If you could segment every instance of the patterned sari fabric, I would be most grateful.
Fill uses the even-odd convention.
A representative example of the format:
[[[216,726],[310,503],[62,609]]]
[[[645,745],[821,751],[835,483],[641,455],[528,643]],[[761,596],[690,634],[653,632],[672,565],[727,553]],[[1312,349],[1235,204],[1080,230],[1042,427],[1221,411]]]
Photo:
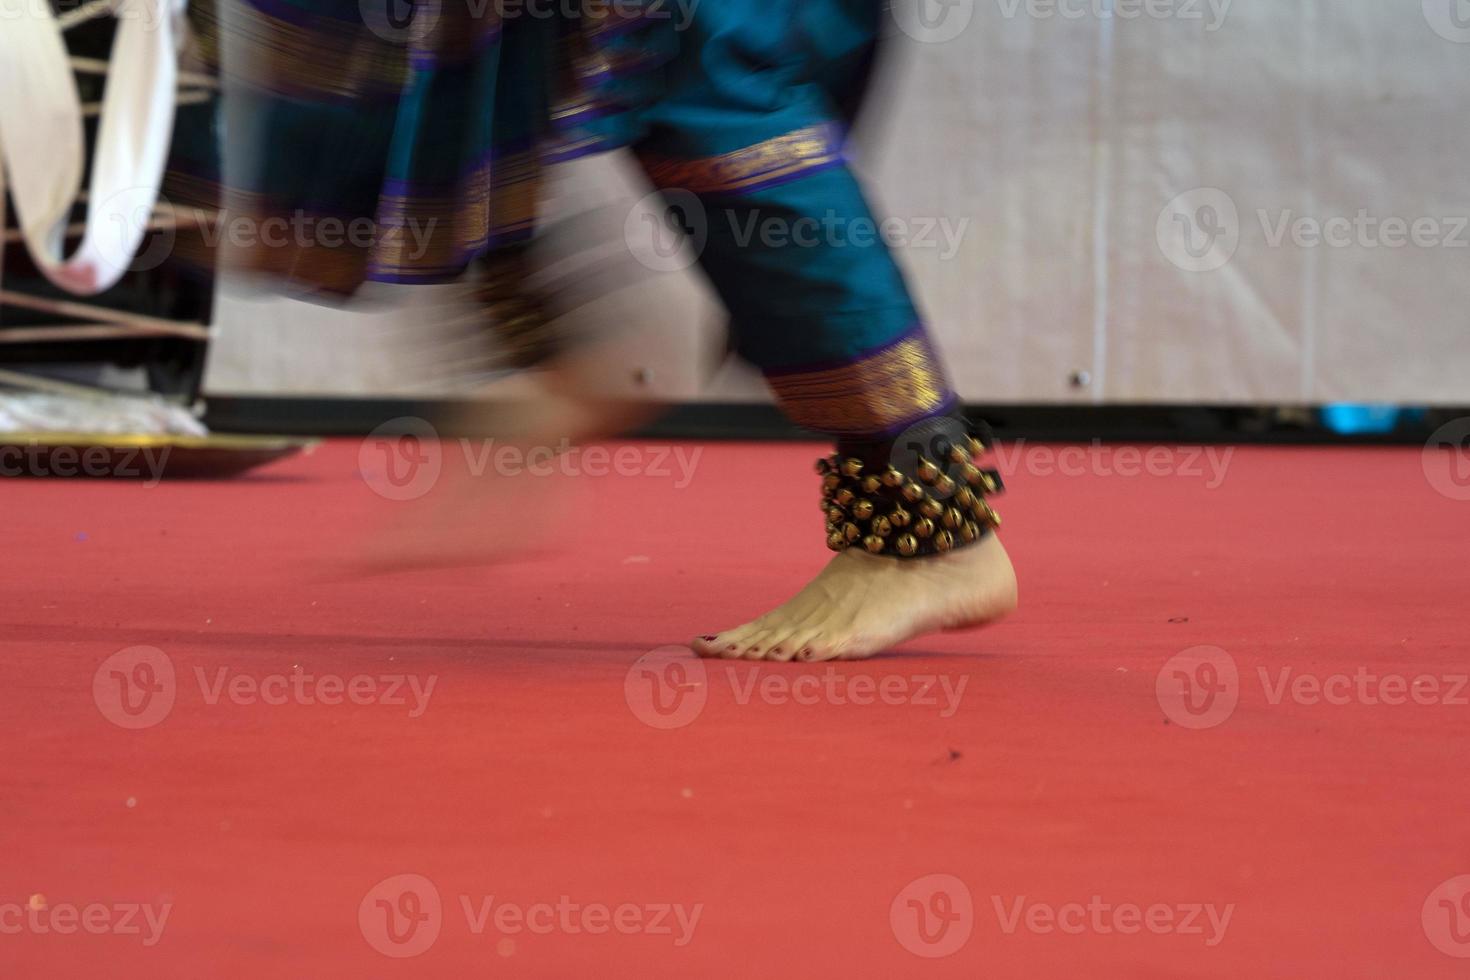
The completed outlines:
[[[893,435],[919,419],[947,413],[955,401],[900,274],[843,154],[846,130],[861,99],[877,42],[880,0],[312,0],[220,0],[194,14],[206,56],[216,59],[234,94],[225,124],[231,148],[249,147],[222,192],[226,214],[251,216],[257,224],[289,222],[295,232],[245,248],[248,264],[310,292],[348,294],[365,280],[416,284],[455,278],[473,264],[513,258],[534,234],[538,189],[546,166],[592,152],[629,146],[657,189],[692,202],[702,226],[701,266],[728,308],[737,350],[766,373],[786,412],[801,425],[841,437]],[[346,226],[370,219],[371,235],[300,234],[298,229]],[[396,10],[370,11],[371,2],[400,4]]]

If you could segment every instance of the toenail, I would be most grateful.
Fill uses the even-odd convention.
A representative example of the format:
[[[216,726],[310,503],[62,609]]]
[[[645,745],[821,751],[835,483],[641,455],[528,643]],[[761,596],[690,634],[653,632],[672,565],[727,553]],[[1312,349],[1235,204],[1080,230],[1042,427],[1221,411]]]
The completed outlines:
[[[712,641],[716,639],[716,635],[705,635],[700,638],[705,641]]]
[[[782,651],[781,648],[777,647],[771,649],[770,654],[777,655],[783,652]]]

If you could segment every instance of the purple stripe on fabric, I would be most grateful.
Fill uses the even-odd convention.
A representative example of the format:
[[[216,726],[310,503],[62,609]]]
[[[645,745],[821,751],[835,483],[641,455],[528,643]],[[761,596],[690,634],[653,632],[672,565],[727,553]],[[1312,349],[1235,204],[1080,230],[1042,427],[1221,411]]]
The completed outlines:
[[[930,411],[922,412],[893,425],[871,433],[856,434],[861,437],[880,438],[889,438],[899,435],[923,419],[932,418],[948,414],[956,408],[959,402],[958,396],[952,391],[941,405]]]

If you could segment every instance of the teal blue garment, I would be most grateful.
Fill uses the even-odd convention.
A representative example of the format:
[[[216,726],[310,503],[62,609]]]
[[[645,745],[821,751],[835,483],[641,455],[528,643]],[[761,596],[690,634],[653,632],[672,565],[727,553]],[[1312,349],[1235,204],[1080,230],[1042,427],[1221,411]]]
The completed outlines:
[[[313,244],[261,252],[256,265],[312,291],[349,293],[363,281],[426,282],[453,278],[534,236],[537,193],[544,166],[584,154],[629,146],[654,182],[705,233],[700,265],[729,309],[735,345],[741,354],[794,392],[805,368],[823,379],[804,386],[840,399],[859,389],[877,392],[868,411],[821,410],[797,420],[832,432],[839,417],[844,431],[884,431],[949,408],[953,400],[898,268],[876,229],[877,222],[842,154],[847,131],[869,80],[884,4],[879,0],[619,0],[586,0],[581,15],[527,16],[535,0],[520,0],[501,18],[458,0],[419,0],[401,37],[365,27],[358,0],[220,0],[236,19],[235,37],[260,64],[236,57],[240,110],[231,117],[231,144],[254,147],[224,195],[271,214],[300,213],[376,220],[371,246],[324,249]],[[279,54],[304,43],[317,52],[306,67]],[[773,224],[788,231],[776,239],[750,232]],[[543,13],[567,6],[561,1],[537,6]]]

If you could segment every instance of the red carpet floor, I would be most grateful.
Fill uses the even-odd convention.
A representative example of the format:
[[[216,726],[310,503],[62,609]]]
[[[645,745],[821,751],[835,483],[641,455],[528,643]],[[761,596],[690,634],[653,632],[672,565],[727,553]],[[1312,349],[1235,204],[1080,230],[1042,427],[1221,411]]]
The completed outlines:
[[[395,508],[360,477],[358,444],[343,441],[230,483],[4,482],[0,713],[7,731],[0,795],[0,976],[156,978],[600,977],[1454,977],[1470,971],[1470,868],[1466,592],[1470,504],[1434,489],[1417,450],[1246,448],[1210,459],[1185,452],[1056,457],[1057,446],[1008,453],[1007,542],[1022,578],[1022,611],[990,631],[930,638],[863,665],[728,666],[644,654],[738,622],[788,595],[825,560],[808,446],[707,445],[683,488],[677,465],[637,446],[639,475],[544,480],[569,498],[548,525],[558,544],[513,565],[354,579],[323,575],[317,566]]]

